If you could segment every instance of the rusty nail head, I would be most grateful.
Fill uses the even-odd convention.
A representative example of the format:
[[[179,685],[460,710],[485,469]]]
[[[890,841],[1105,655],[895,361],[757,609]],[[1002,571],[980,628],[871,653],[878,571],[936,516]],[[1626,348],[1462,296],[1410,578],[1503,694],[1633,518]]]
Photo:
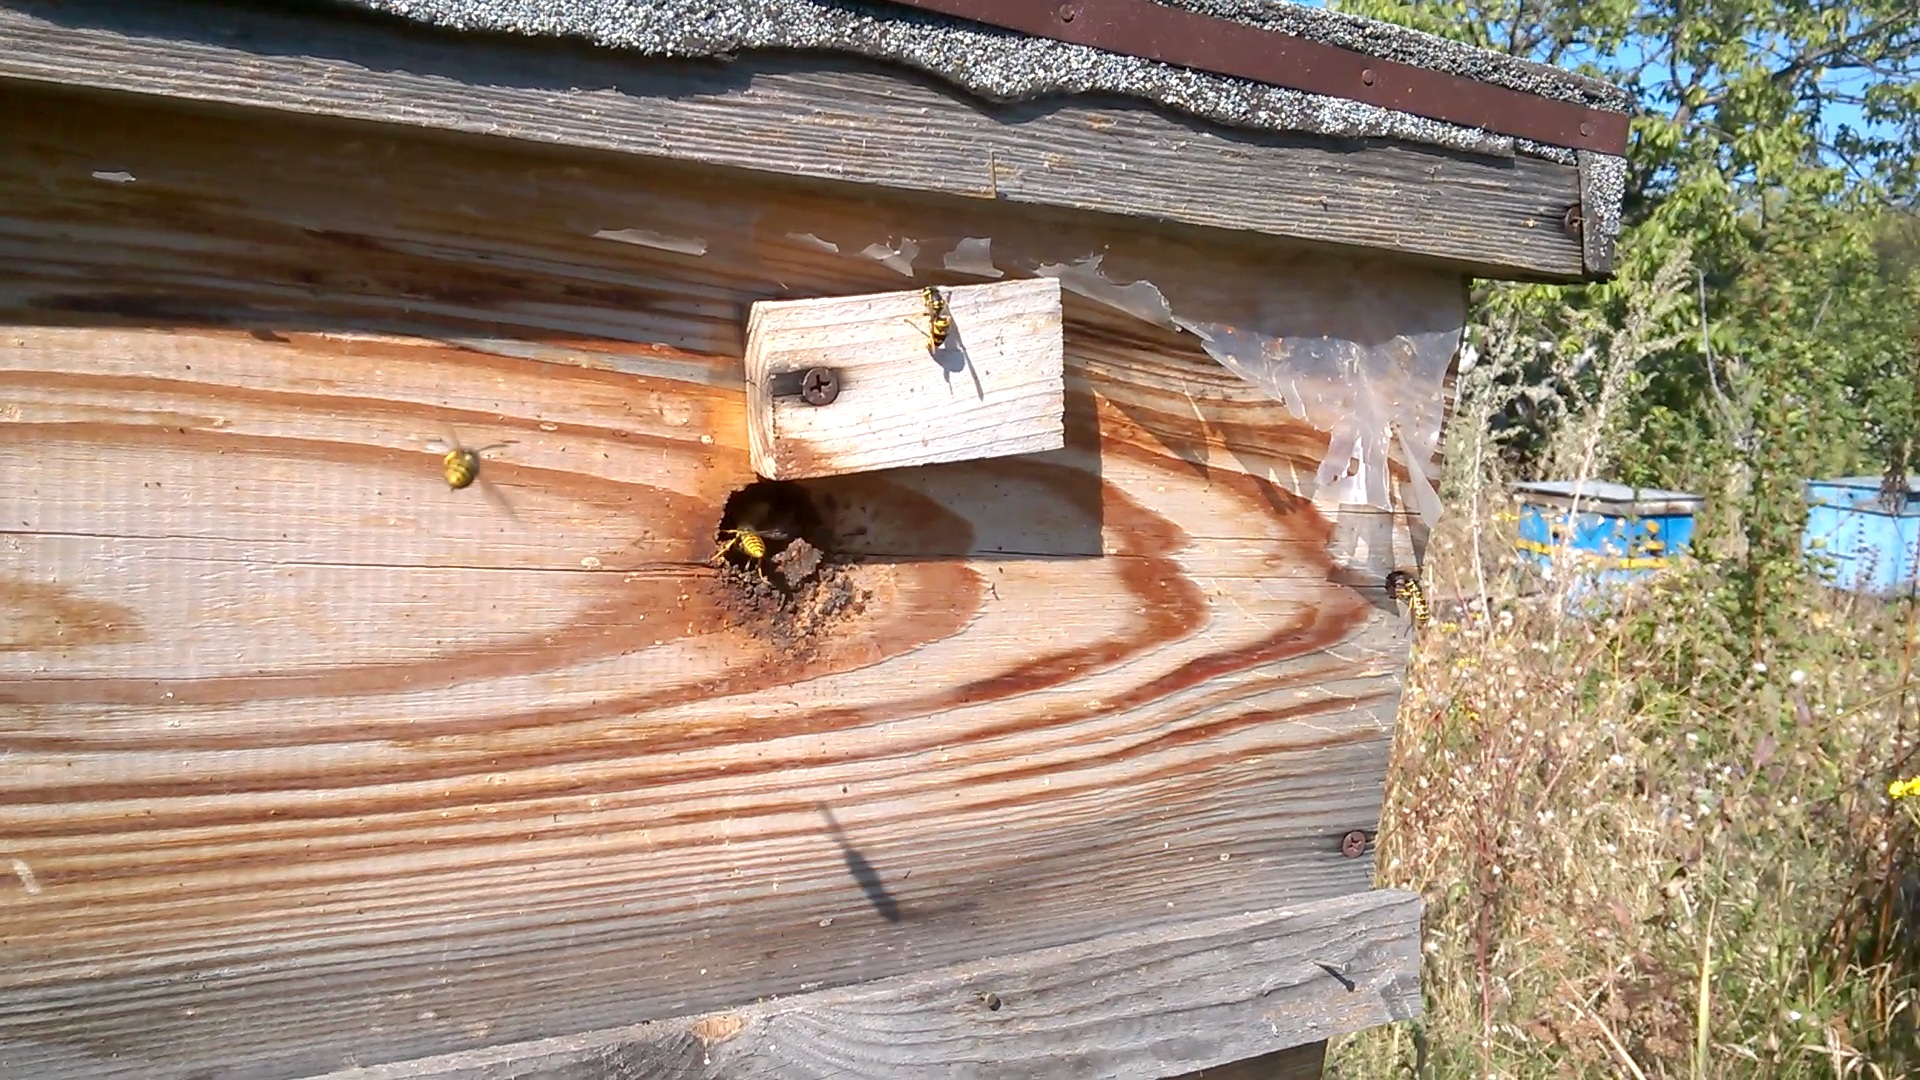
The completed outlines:
[[[1362,83],[1369,86],[1374,85],[1376,78],[1374,71],[1371,69],[1363,69],[1360,76]]]
[[[803,377],[802,386],[802,398],[809,404],[819,406],[831,403],[837,396],[839,388],[837,375],[831,368],[817,367],[808,370]]]
[[[1579,237],[1583,227],[1583,211],[1579,204],[1569,205],[1563,215],[1562,222],[1563,231],[1570,237]]]
[[[1364,854],[1367,846],[1367,838],[1364,832],[1356,830],[1346,834],[1341,843],[1341,853],[1348,858],[1356,858]]]
[[[1579,126],[1579,131],[1582,137],[1590,138],[1594,135],[1595,129],[1594,125],[1590,122],[1582,122]]]
[[[1072,3],[1063,3],[1058,6],[1056,13],[1061,22],[1073,22],[1079,13],[1078,6]]]

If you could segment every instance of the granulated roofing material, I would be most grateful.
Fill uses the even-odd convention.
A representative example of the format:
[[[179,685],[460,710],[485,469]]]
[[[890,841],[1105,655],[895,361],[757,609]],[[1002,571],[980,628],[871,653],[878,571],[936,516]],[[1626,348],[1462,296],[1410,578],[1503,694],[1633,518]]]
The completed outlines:
[[[860,0],[342,0],[360,6],[455,30],[567,37],[659,57],[709,57],[759,49],[825,50],[851,53],[919,68],[991,101],[1012,101],[1076,93],[1105,93],[1135,97],[1229,126],[1347,138],[1390,138],[1497,156],[1525,153],[1572,164],[1574,152],[1339,98],[1296,91],[999,29],[903,7]],[[1160,0],[1181,7],[1545,97],[1620,112],[1629,111],[1631,98],[1618,88],[1565,71],[1474,48],[1404,28],[1277,0]]]

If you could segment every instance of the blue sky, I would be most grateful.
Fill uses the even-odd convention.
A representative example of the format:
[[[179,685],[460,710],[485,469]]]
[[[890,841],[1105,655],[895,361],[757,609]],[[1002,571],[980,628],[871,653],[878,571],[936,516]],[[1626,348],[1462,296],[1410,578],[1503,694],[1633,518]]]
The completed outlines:
[[[1865,122],[1862,112],[1858,107],[1849,104],[1832,106],[1823,118],[1823,125],[1829,136],[1842,125],[1849,125],[1859,129]],[[1864,87],[1865,77],[1857,77],[1847,81],[1836,80],[1835,84],[1838,88],[1856,93]],[[1329,6],[1325,0],[1292,0],[1303,5],[1324,8]]]

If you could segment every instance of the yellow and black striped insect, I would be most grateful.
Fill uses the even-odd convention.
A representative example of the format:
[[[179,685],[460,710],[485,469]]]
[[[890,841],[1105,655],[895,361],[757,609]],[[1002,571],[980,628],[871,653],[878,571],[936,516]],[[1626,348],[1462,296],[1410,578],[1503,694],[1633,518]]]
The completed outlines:
[[[1406,606],[1415,624],[1423,627],[1431,621],[1431,611],[1420,583],[1412,573],[1404,570],[1395,570],[1388,575],[1385,582],[1388,593]]]
[[[451,490],[461,490],[478,483],[490,499],[512,515],[512,510],[498,490],[480,476],[483,454],[513,445],[512,440],[471,449],[462,445],[457,435],[448,427],[445,441],[435,440],[426,444],[429,450],[441,454],[442,475]]]
[[[719,535],[725,538],[709,561],[717,565],[723,563],[729,553],[738,550],[761,575],[765,576],[763,561],[767,556],[769,544],[788,538],[783,531],[776,529],[759,529],[742,525],[720,530]]]
[[[951,331],[951,318],[945,302],[937,289],[930,286],[922,289],[922,298],[928,320],[926,332],[927,340],[927,348],[929,355],[935,354],[945,343]]]

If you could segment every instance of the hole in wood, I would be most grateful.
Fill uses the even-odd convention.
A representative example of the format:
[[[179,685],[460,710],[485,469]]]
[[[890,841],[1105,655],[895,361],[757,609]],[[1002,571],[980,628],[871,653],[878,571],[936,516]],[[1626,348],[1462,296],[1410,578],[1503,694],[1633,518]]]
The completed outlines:
[[[861,612],[869,596],[856,587],[848,571],[849,558],[835,556],[831,528],[805,485],[789,481],[758,480],[728,496],[715,530],[713,559],[722,583],[721,608],[733,622],[791,654],[803,653],[830,627]]]

